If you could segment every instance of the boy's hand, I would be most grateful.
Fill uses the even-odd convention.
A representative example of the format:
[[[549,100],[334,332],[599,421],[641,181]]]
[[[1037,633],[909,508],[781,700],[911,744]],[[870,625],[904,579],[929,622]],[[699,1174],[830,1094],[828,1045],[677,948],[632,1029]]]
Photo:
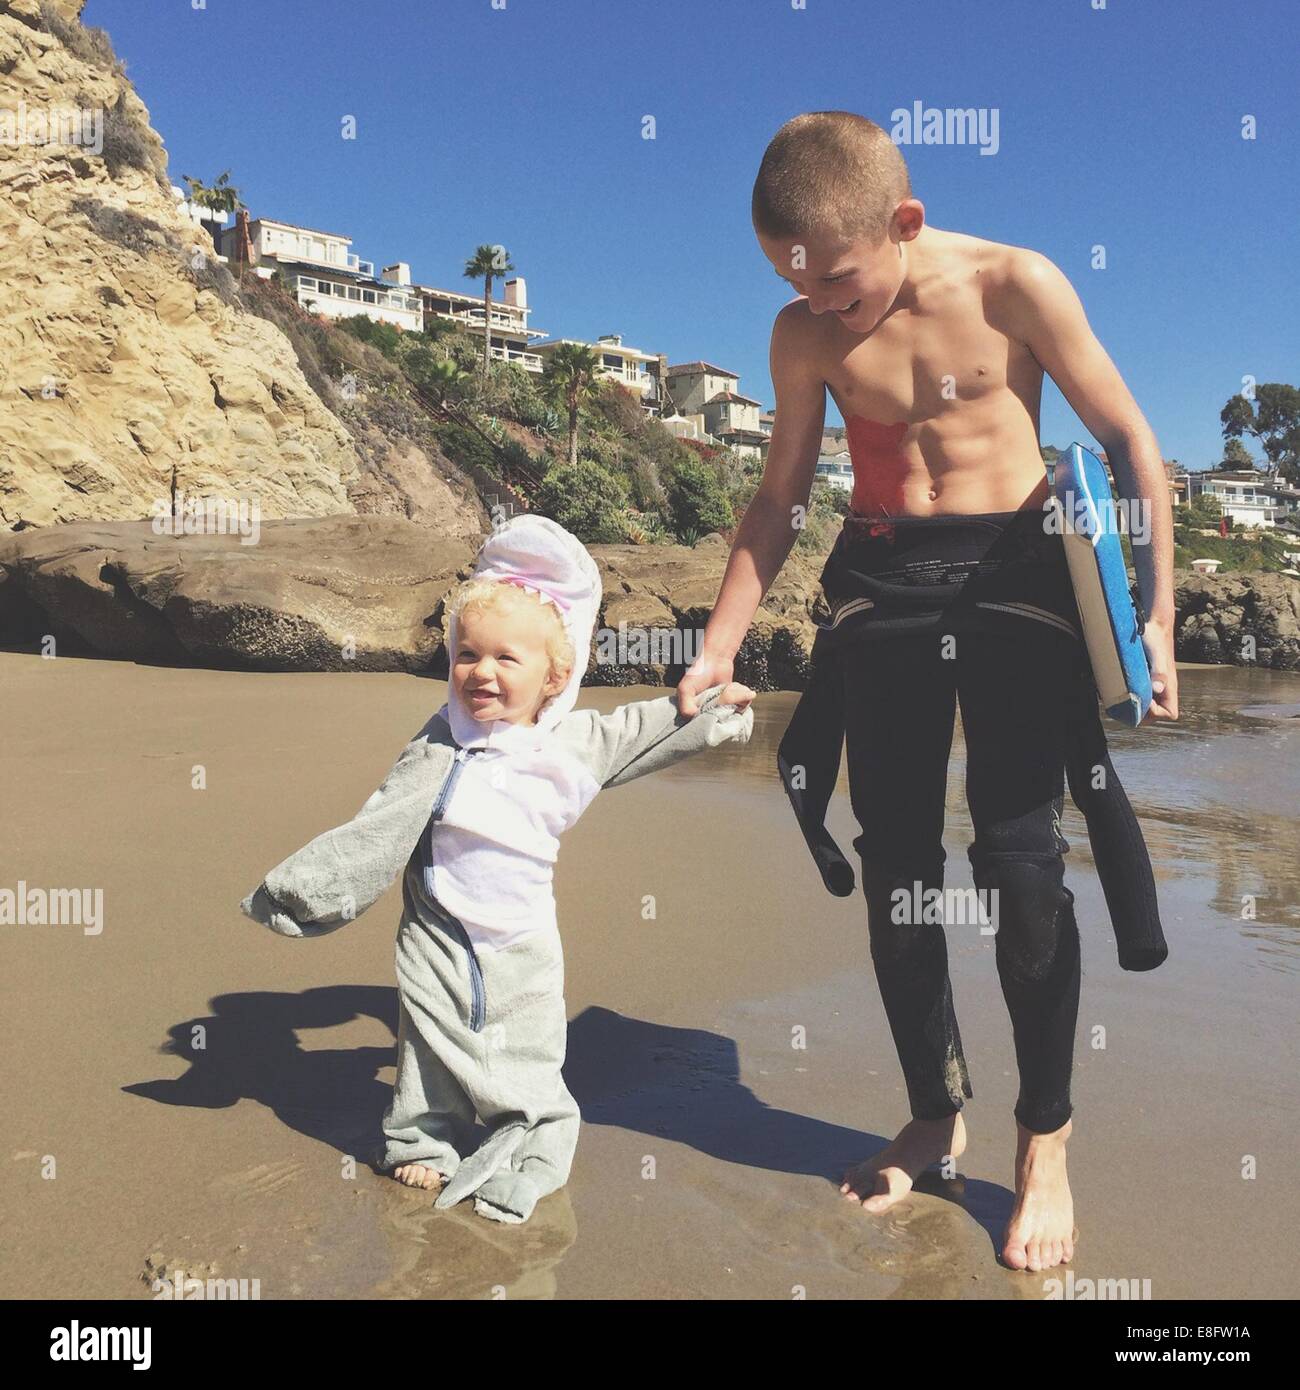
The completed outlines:
[[[734,682],[729,682],[720,694],[719,705],[734,705],[739,711],[744,711],[755,697],[755,692],[742,684]]]
[[[702,654],[687,670],[676,687],[678,709],[682,715],[690,717],[699,712],[696,696],[699,692],[719,684],[731,686],[734,669],[733,659],[709,654]],[[748,698],[754,698],[751,691]]]
[[[1173,634],[1169,624],[1147,618],[1142,638],[1148,658],[1152,678],[1153,696],[1151,705],[1141,723],[1178,719],[1178,689]]]

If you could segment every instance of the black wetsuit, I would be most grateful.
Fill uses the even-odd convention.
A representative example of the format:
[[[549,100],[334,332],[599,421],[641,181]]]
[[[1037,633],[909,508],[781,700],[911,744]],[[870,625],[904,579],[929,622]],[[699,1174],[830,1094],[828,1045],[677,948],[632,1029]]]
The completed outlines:
[[[1071,1115],[1070,1084],[1080,979],[1080,947],[1071,891],[1064,885],[1061,822],[1065,780],[1087,823],[1124,968],[1151,969],[1167,956],[1146,846],[1109,756],[1062,543],[1045,529],[1041,510],[1008,513],[846,522],[821,578],[830,610],[814,645],[814,675],[780,746],[780,772],[826,886],[841,896],[853,892],[853,870],[825,829],[824,816],[846,741],[851,802],[862,832],[855,840],[869,912],[870,951],[916,1118],[939,1118],[955,1112],[972,1093],[953,1007],[944,928],[910,910],[944,885],[944,797],[955,710],[960,705],[967,752],[966,792],[976,838],[968,850],[976,886],[994,907],[996,963],[1013,1028],[1020,1078],[1016,1117],[1034,1133],[1058,1130]]]

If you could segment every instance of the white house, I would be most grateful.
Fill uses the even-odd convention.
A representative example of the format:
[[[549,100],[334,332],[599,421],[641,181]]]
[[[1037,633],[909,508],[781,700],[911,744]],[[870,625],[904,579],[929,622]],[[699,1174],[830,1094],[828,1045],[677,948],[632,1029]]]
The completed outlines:
[[[381,279],[375,276],[374,263],[351,253],[349,237],[260,217],[247,223],[256,271],[265,278],[278,270],[282,284],[305,310],[337,319],[361,314],[417,332],[423,329],[423,307],[420,295],[411,292],[409,267],[400,262],[386,268]],[[239,225],[222,230],[220,251],[229,259],[239,233]]]
[[[600,335],[593,343],[564,338],[550,340],[537,345],[537,351],[544,361],[563,343],[578,343],[595,351],[600,359],[598,370],[601,376],[613,379],[639,395],[642,405],[658,407],[658,375],[649,368],[659,360],[657,356],[624,344],[620,334]]]
[[[501,300],[493,299],[490,304],[491,321],[490,354],[493,360],[512,362],[531,372],[542,373],[543,358],[532,349],[535,340],[546,337],[545,333],[528,325],[529,308],[525,278],[520,275],[505,281]],[[454,290],[417,284],[414,288],[422,296],[424,315],[448,319],[481,339],[483,332],[483,296],[481,292]]]
[[[1278,473],[1269,474],[1253,469],[1217,469],[1189,473],[1188,478],[1191,498],[1208,494],[1218,501],[1222,513],[1243,526],[1272,528],[1280,521],[1296,514],[1300,496],[1300,491],[1284,482]]]

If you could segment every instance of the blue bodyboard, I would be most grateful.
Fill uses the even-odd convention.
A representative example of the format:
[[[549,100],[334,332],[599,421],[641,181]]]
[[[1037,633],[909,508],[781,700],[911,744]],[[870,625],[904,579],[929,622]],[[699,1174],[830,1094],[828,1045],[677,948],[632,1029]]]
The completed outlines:
[[[1097,456],[1076,442],[1057,458],[1053,480],[1053,496],[1086,645],[1100,698],[1109,716],[1133,728],[1140,724],[1152,702],[1151,672],[1141,637],[1146,622],[1131,592],[1120,539],[1119,520],[1105,468]]]

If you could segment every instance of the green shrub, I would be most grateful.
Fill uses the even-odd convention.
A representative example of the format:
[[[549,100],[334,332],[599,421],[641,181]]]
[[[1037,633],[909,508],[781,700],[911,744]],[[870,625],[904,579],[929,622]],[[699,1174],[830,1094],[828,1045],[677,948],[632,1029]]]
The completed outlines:
[[[475,431],[455,421],[438,423],[435,430],[440,449],[452,461],[464,467],[482,469],[495,477],[501,477],[502,465],[497,451]]]
[[[667,497],[669,518],[673,529],[680,536],[692,531],[704,534],[729,529],[734,523],[734,513],[718,474],[701,461],[687,458],[674,463],[668,476],[664,481]]]
[[[580,458],[575,466],[565,462],[554,464],[544,476],[535,501],[538,510],[569,530],[586,544],[621,543],[628,539],[628,525],[624,510],[627,502],[626,487],[623,480],[589,459]]]
[[[398,360],[400,347],[404,336],[403,331],[391,323],[374,319],[364,314],[346,316],[336,321],[337,327],[343,331],[375,348],[390,360]]]

